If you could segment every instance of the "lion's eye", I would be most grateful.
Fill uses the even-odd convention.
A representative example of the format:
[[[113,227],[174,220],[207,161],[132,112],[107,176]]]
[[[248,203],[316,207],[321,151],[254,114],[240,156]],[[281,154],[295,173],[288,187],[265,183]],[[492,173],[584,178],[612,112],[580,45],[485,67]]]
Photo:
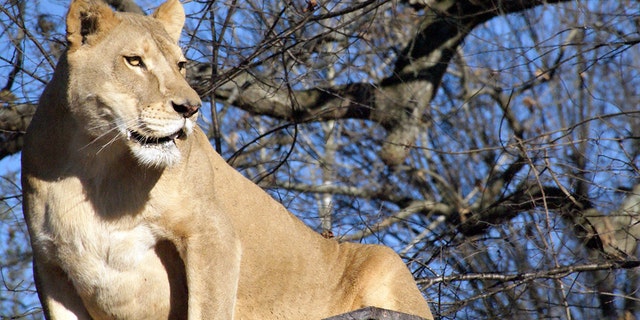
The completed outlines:
[[[128,65],[135,67],[145,67],[141,57],[137,56],[125,56],[125,59]]]
[[[177,64],[180,71],[184,70],[186,67],[186,61],[179,61],[178,64]]]

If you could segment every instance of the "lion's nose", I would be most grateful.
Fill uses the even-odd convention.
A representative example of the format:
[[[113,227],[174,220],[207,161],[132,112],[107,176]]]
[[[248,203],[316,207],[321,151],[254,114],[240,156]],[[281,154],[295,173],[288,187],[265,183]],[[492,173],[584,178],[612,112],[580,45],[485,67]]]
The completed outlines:
[[[199,104],[194,104],[186,103],[180,104],[173,102],[172,103],[173,109],[180,114],[185,118],[188,118],[194,115],[198,110],[200,106]]]

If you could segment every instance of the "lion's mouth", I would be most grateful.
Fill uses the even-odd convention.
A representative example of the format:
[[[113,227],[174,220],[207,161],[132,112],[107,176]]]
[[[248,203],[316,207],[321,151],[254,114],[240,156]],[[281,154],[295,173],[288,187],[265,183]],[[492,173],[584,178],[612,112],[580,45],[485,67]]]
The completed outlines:
[[[185,134],[184,130],[180,130],[172,134],[162,137],[151,137],[135,131],[130,130],[126,133],[128,134],[128,139],[136,142],[143,146],[149,146],[160,145],[172,142],[184,136]]]

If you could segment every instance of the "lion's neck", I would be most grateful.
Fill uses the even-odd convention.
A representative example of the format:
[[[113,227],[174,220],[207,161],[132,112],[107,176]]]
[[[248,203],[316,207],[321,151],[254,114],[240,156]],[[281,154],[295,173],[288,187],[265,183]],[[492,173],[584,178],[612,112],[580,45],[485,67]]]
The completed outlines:
[[[78,109],[84,107],[73,101],[69,94],[69,78],[66,57],[62,56],[51,81],[44,91],[37,110],[30,125],[25,143],[25,152],[32,152],[35,156],[25,158],[33,159],[32,163],[27,163],[28,169],[42,169],[57,175],[73,174],[82,171],[84,175],[97,176],[102,172],[112,172],[116,168],[129,161],[131,157],[124,143],[116,141],[111,137],[97,138],[88,133],[88,129],[90,125],[74,118],[71,112],[72,108]]]
[[[72,174],[68,171],[76,171],[80,170],[91,175],[97,175],[97,173],[117,167],[118,163],[126,162],[129,157],[126,148],[120,144],[91,137],[85,130],[82,124],[77,123],[71,116],[68,110],[62,107],[60,102],[51,99],[45,104],[41,103],[29,129],[29,134],[25,152],[32,152],[38,155],[33,164],[36,168],[40,168],[54,172],[58,170],[57,174]]]
[[[87,199],[98,214],[107,217],[138,214],[142,210],[150,192],[162,174],[161,170],[141,166],[132,156],[124,144],[97,140],[85,132],[85,128],[74,120],[69,112],[59,100],[52,99],[40,105],[32,123],[24,152],[29,154],[23,164],[24,172],[41,180],[52,182],[71,179],[80,183]]]
[[[106,181],[117,179],[123,183],[143,179],[151,175],[154,170],[142,167],[133,157],[123,142],[116,140],[112,137],[96,138],[87,133],[87,124],[81,123],[75,120],[69,110],[67,98],[51,88],[47,88],[31,124],[23,152],[34,154],[25,158],[29,161],[24,164],[27,170],[52,180],[58,179],[68,176],[76,176],[93,181],[97,184]]]

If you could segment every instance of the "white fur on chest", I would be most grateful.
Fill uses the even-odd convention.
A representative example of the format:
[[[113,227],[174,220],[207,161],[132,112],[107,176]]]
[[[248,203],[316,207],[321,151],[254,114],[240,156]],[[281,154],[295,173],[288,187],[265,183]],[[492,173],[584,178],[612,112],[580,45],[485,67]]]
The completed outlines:
[[[62,267],[72,281],[76,289],[88,305],[88,309],[103,310],[113,308],[114,315],[119,313],[116,309],[131,310],[131,304],[135,304],[139,296],[148,290],[156,290],[156,294],[167,297],[169,293],[166,275],[157,271],[164,270],[154,248],[158,240],[152,229],[142,216],[125,216],[120,219],[106,219],[97,215],[92,205],[74,183],[69,183],[67,188],[56,188],[50,193],[41,230],[36,242],[49,258]],[[104,305],[107,300],[109,306]]]

